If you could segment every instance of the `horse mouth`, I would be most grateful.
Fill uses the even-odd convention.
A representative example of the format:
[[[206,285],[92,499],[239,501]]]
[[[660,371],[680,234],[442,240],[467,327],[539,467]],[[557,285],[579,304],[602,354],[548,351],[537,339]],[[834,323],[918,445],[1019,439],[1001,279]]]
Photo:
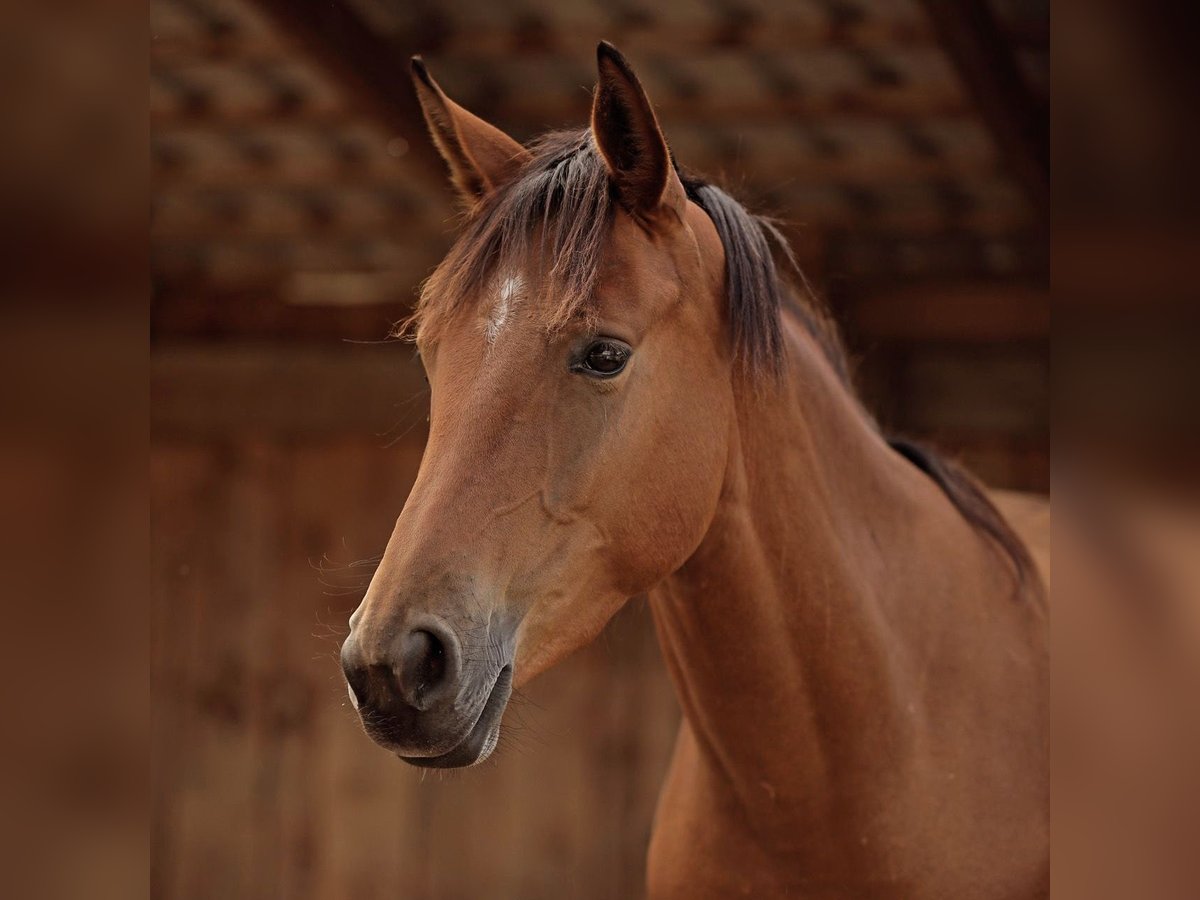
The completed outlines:
[[[413,766],[427,768],[453,768],[473,766],[486,760],[494,750],[498,742],[501,719],[512,689],[512,668],[510,664],[501,670],[474,725],[464,740],[452,749],[440,755],[428,757],[414,757],[397,754],[401,760]]]

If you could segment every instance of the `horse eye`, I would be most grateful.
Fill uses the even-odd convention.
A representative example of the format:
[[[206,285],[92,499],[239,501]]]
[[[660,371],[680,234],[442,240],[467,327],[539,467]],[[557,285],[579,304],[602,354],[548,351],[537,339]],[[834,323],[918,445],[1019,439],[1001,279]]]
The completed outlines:
[[[590,375],[601,377],[611,377],[622,371],[632,352],[631,348],[622,342],[612,339],[600,339],[589,345],[575,369]]]

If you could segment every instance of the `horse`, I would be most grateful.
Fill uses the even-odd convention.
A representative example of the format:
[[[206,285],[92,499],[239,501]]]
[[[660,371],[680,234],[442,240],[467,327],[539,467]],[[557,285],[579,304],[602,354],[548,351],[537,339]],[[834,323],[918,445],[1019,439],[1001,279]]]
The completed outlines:
[[[887,439],[856,397],[832,320],[797,275],[791,253],[774,225],[676,163],[637,74],[614,46],[600,43],[590,125],[523,145],[449,99],[417,56],[412,77],[427,125],[465,208],[459,237],[425,284],[403,331],[414,339],[432,391],[429,436],[419,472],[340,653],[350,699],[372,739],[416,767],[477,765],[495,749],[510,693],[595,637],[627,599],[645,594],[683,717],[657,806],[646,866],[650,898],[768,897],[1014,900],[1048,895],[1048,649],[1043,508],[1037,499],[989,494],[958,465],[917,444]]]

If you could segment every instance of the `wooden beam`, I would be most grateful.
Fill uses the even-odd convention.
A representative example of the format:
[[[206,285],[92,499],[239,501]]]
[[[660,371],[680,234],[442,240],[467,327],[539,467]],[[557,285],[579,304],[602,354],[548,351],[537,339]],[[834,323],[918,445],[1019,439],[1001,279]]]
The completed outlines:
[[[373,342],[384,340],[396,323],[411,311],[417,282],[398,273],[392,281],[396,288],[389,293],[388,279],[379,273],[344,272],[287,274],[253,284],[231,284],[198,278],[173,283],[159,281],[152,292],[150,332],[157,339],[228,339],[236,337],[260,340],[287,340],[336,344],[351,341]],[[347,285],[327,282],[340,277],[343,282],[356,278],[369,279],[374,287],[369,293],[360,288],[348,296]]]
[[[1048,341],[1050,334],[1050,296],[1048,290],[1034,286],[986,282],[924,284],[873,293],[850,300],[847,304],[851,325],[858,334],[870,341],[984,343],[1027,341]]]
[[[1003,235],[1029,228],[1030,210],[1019,190],[1008,179],[957,183],[941,181],[892,182],[869,186],[849,183],[793,184],[765,194],[759,207],[778,211],[798,225],[817,225],[835,230],[900,232],[915,235],[941,234],[953,230],[981,235]]]
[[[1021,72],[1013,49],[985,0],[921,0],[946,51],[954,63],[1015,176],[1022,185],[1035,209],[1044,216],[1048,211],[1050,192],[1049,127],[1048,111],[1030,89]]]
[[[293,0],[253,0],[255,4],[317,60],[331,76],[367,109],[374,112],[381,123],[407,141],[411,157],[429,172],[445,176],[445,167],[427,135],[421,111],[410,81],[409,57],[419,49],[399,47],[379,36],[345,0],[327,0],[323,2],[297,2]]]
[[[858,116],[910,125],[913,119],[961,119],[976,115],[972,104],[956,92],[919,89],[904,90],[867,88],[803,94],[780,98],[759,93],[731,99],[707,97],[702,103],[668,94],[655,98],[655,109],[669,132],[675,125],[714,125],[734,121],[752,126],[774,124],[782,118],[804,119],[837,119]],[[309,106],[275,104],[265,99],[255,107],[245,103],[237,107],[218,96],[205,106],[189,105],[184,98],[171,97],[158,100],[151,108],[151,124],[155,131],[194,126],[220,130],[248,127],[300,124],[321,129],[344,127],[361,120],[361,115],[353,108],[335,110],[315,109]],[[559,92],[546,91],[542,98],[512,93],[474,103],[469,96],[459,101],[488,120],[502,124],[514,137],[540,133],[555,122],[578,127],[587,119],[587,100]]]
[[[393,428],[412,428],[415,441],[424,438],[427,386],[412,346],[396,342],[375,345],[347,344],[325,347],[301,347],[272,344],[160,344],[152,350],[150,369],[151,426],[154,439],[209,437],[258,434],[309,437],[376,434],[384,444]]]
[[[894,288],[898,283],[975,282],[985,278],[991,281],[1019,279],[1028,282],[1048,278],[1048,249],[1044,236],[1035,229],[1027,228],[987,235],[961,228],[937,232],[915,233],[911,231],[873,231],[853,226],[848,229],[830,232],[827,239],[827,274],[845,284],[845,291],[859,294]]]
[[[820,50],[836,47],[889,51],[897,47],[929,47],[936,41],[927,22],[918,15],[909,15],[907,10],[895,16],[879,10],[854,22],[836,22],[811,4],[799,4],[788,10],[792,15],[754,15],[742,32],[731,39],[726,25],[718,20],[696,21],[696,7],[683,6],[681,15],[666,21],[653,13],[637,24],[624,24],[621,12],[613,9],[607,21],[597,21],[594,26],[552,30],[549,42],[524,43],[519,53],[525,58],[539,58],[562,55],[590,61],[599,35],[616,43],[629,55],[651,54],[689,60],[716,47],[786,52]],[[518,17],[510,16],[507,20],[465,21],[452,12],[437,19],[434,27],[418,37],[414,18],[389,24],[389,34],[413,33],[420,46],[410,52],[436,52],[439,57],[489,58],[508,53],[525,40]],[[155,38],[150,51],[154,63],[247,58],[275,59],[287,54],[270,35],[214,34],[198,29]]]
[[[318,188],[291,190],[249,185],[246,190],[159,189],[153,197],[150,232],[155,241],[175,239],[222,242],[244,237],[252,241],[288,237],[310,238],[316,236],[342,241],[362,241],[366,235],[404,235],[401,229],[441,213],[419,196],[414,196],[402,181],[388,187],[368,189],[344,188],[323,191]],[[402,244],[421,244],[437,258],[445,248],[428,229],[419,232],[420,239],[401,238]]]
[[[299,271],[390,271],[398,276],[411,277],[414,284],[425,278],[446,252],[446,243],[423,231],[419,239],[404,240],[404,235],[393,236],[351,235],[315,232],[303,235],[291,234],[258,237],[246,234],[235,234],[225,237],[176,238],[166,235],[156,236],[152,252],[154,276],[176,283],[201,276],[249,284]]]
[[[729,46],[757,52],[820,52],[831,47],[873,51],[888,51],[898,48],[921,50],[937,47],[935,37],[923,23],[919,32],[890,31],[884,28],[847,35],[835,35],[827,30],[794,28],[763,26],[758,36]],[[291,58],[283,43],[258,36],[251,39],[234,34],[218,37],[199,35],[155,39],[151,47],[151,63],[157,67],[203,64],[215,61],[276,63]],[[716,38],[713,28],[679,28],[660,26],[622,38],[618,29],[604,31],[627,55],[655,55],[688,61],[694,60],[697,54],[712,52]],[[490,58],[510,51],[518,38],[513,30],[488,27],[459,27],[413,51],[435,53],[437,59],[460,58]],[[552,47],[522,48],[522,58],[536,60],[565,56],[590,62],[597,39],[589,33],[576,36],[558,33]]]
[[[744,174],[757,180],[820,184],[838,181],[870,185],[941,178],[984,179],[995,176],[1002,162],[986,130],[972,119],[930,117],[917,126],[899,127],[871,116],[857,114],[801,124],[776,118],[741,123],[737,129],[714,127],[713,121],[676,121],[667,126],[674,153],[681,163],[699,172]],[[396,152],[416,150],[403,139],[394,152],[386,135],[360,127],[337,132],[337,141],[318,125],[295,120],[213,130],[210,126],[159,127],[153,143],[154,175],[157,185],[198,181],[206,184],[292,182],[342,182],[398,179]]]

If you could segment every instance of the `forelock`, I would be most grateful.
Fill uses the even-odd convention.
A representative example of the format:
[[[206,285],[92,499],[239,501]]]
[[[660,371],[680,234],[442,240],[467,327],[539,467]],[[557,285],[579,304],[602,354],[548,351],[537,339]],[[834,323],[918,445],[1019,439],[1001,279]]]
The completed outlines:
[[[605,165],[592,140],[590,129],[577,132],[556,132],[543,137],[531,149],[532,157],[509,184],[484,199],[466,218],[461,234],[441,264],[422,286],[415,313],[404,327],[433,332],[450,316],[516,272],[522,273],[523,291],[529,299],[555,299],[547,305],[546,326],[554,330],[593,306],[600,269],[616,209]]]

